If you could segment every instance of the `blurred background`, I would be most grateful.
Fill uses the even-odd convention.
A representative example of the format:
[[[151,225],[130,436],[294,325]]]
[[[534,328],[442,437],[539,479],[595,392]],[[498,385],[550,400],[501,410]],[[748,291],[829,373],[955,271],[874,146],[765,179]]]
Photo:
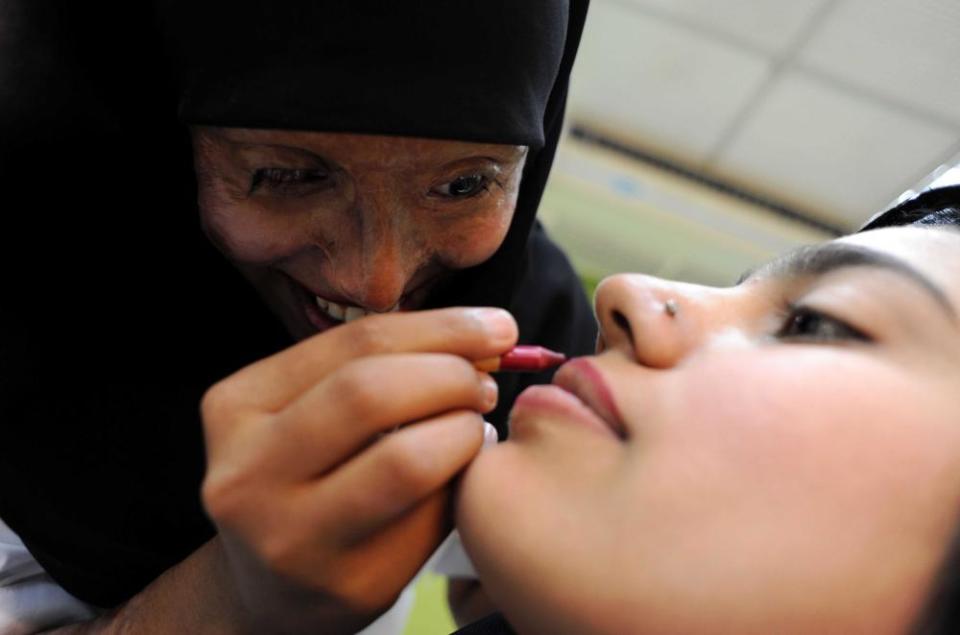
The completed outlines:
[[[590,278],[619,270],[636,270],[693,281],[729,285],[747,267],[794,246],[853,230],[876,212],[960,160],[960,2],[955,0],[593,0],[574,76],[567,118],[568,130],[540,216]]]
[[[639,271],[676,279],[720,285],[733,284],[744,270],[794,247],[853,231],[877,211],[932,184],[960,183],[960,5],[957,0],[592,0],[568,105],[567,129],[539,215],[552,235],[567,251],[589,287],[606,274],[619,271]],[[443,579],[428,577],[421,582],[408,635],[448,634],[453,627],[442,601]]]

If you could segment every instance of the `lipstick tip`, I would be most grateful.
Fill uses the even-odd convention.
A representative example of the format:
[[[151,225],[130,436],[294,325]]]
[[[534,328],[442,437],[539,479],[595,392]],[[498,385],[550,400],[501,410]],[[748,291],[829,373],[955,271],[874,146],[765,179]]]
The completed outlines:
[[[568,360],[565,354],[547,349],[543,349],[543,355],[544,361],[551,367],[559,365]]]
[[[473,363],[477,369],[489,372],[538,372],[558,366],[568,359],[564,354],[550,350],[540,346],[530,345],[523,345],[515,347],[500,357],[492,359],[493,364],[488,367],[486,365],[487,360]]]

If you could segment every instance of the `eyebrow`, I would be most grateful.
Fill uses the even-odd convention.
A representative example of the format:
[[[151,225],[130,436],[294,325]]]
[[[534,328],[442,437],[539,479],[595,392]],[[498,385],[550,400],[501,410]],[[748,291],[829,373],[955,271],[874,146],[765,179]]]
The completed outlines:
[[[929,278],[904,260],[883,252],[860,246],[835,243],[803,247],[783,257],[756,269],[745,272],[738,281],[738,285],[750,278],[757,276],[770,276],[778,278],[792,278],[816,276],[822,276],[839,269],[854,267],[869,267],[883,269],[897,274],[912,282],[929,295],[946,313],[951,320],[956,322],[958,318],[956,309],[949,300],[945,292]]]
[[[266,141],[239,139],[235,139],[224,133],[219,136],[228,143],[253,149],[260,148],[268,148],[283,151],[288,151],[299,154],[305,157],[328,165],[328,159],[319,154],[301,146]],[[530,151],[529,146],[501,144],[486,144],[499,147],[506,145],[510,148],[509,152],[510,156],[505,158],[486,155],[482,153],[474,155],[458,157],[447,162],[452,162],[479,158],[496,163],[512,162],[516,163],[528,156]]]
[[[321,155],[301,147],[277,143],[257,142],[242,140],[236,140],[224,137],[227,142],[236,146],[253,150],[266,148],[267,149],[289,152],[317,162],[325,166],[329,166],[329,161]]]

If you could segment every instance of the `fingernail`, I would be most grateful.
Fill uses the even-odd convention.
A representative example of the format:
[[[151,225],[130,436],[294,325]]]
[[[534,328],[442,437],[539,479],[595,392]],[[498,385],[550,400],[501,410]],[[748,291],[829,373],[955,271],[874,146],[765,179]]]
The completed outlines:
[[[489,447],[497,444],[499,439],[497,431],[495,427],[490,423],[484,420],[484,432],[483,447]]]
[[[499,389],[496,381],[488,375],[482,378],[482,384],[483,398],[486,404],[492,407],[497,403]]]
[[[516,338],[516,326],[515,321],[511,314],[505,310],[497,308],[478,308],[473,310],[476,318],[482,322],[489,335],[497,342],[509,342]]]

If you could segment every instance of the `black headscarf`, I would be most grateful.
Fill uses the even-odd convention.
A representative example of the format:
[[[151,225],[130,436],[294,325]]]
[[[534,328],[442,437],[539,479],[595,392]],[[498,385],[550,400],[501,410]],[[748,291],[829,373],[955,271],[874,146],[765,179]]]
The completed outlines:
[[[433,305],[480,304],[509,307],[519,320],[522,338],[578,355],[592,348],[592,317],[566,261],[534,222],[559,135],[569,76],[586,13],[586,0],[447,2],[235,2],[79,3],[66,0],[9,0],[0,4],[0,162],[4,284],[0,310],[0,517],[17,532],[44,568],[71,594],[99,606],[113,606],[127,599],[214,535],[197,496],[205,465],[198,403],[205,388],[244,365],[289,345],[291,341],[250,287],[208,243],[199,229],[187,123],[348,131],[531,145],[514,220],[503,246],[487,263],[461,273],[429,302]],[[506,407],[528,378],[502,379],[503,406],[493,415],[502,428]]]
[[[858,231],[865,231],[887,227],[914,225],[922,226],[951,225],[958,224],[957,217],[960,212],[960,185],[956,185],[925,190],[871,217]]]

